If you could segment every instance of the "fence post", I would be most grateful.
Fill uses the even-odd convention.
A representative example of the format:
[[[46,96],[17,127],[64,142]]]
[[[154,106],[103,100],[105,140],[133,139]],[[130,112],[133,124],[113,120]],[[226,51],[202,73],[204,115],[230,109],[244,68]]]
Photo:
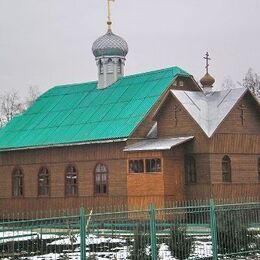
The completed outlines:
[[[150,229],[150,234],[151,252],[151,258],[152,260],[156,260],[157,258],[157,251],[156,246],[157,248],[156,241],[156,230],[155,213],[155,209],[153,205],[150,205],[149,211]]]
[[[86,223],[85,214],[85,210],[82,206],[80,209],[80,259],[82,260],[86,260]]]
[[[210,202],[210,226],[211,230],[212,244],[212,248],[213,260],[217,260],[218,258],[218,252],[217,235],[217,231],[216,214],[216,209],[215,204],[213,199],[211,199]]]

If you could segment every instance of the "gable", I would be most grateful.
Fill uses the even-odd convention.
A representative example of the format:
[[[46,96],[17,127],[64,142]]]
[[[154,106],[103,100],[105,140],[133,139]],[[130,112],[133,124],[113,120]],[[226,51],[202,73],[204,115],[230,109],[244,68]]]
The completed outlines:
[[[157,126],[158,138],[168,137],[172,137],[187,136],[193,135],[197,136],[197,134],[203,134],[202,130],[197,123],[186,110],[183,106],[178,99],[171,95],[168,95],[166,99],[164,100],[163,104],[159,109],[156,114]]]
[[[56,146],[68,144],[78,144],[91,142],[123,139],[128,137],[140,123],[151,109],[159,98],[178,76],[190,77],[190,75],[178,67],[171,68],[123,77],[109,87],[101,90],[97,89],[97,82],[93,82],[55,87],[51,89],[38,98],[36,102],[23,114],[15,117],[0,133],[0,150],[6,150],[26,148]]]
[[[192,76],[190,77],[183,77],[177,78],[171,86],[170,88],[174,90],[192,91],[203,91],[199,85],[194,79]]]
[[[244,88],[240,88],[236,89],[217,91],[207,93],[201,92],[175,91],[171,91],[172,95],[176,97],[192,117],[198,124],[207,136],[211,137],[222,122],[241,97],[245,94],[248,90]]]
[[[184,109],[197,124],[206,135],[207,137],[211,137],[239,101],[241,99],[245,96],[248,96],[253,101],[250,103],[254,104],[254,109],[250,109],[252,113],[255,113],[255,117],[258,117],[259,113],[259,103],[252,95],[250,91],[244,88],[240,88],[238,89],[234,89],[218,91],[206,93],[202,92],[186,91],[171,90],[169,95],[162,101],[155,113],[154,118],[158,118],[159,114],[163,114],[162,111],[165,107],[171,95],[179,102]],[[172,109],[166,113],[173,115],[176,122],[176,113],[181,113],[181,109],[179,112],[177,107]],[[172,103],[170,106],[174,106]],[[193,135],[191,132],[188,133]]]
[[[156,123],[157,124],[154,120],[154,115],[160,106],[168,96],[170,90],[178,90],[197,91],[202,91],[198,84],[193,78],[192,76],[190,77],[184,77],[180,75],[180,76],[176,77],[176,78],[173,82],[166,90],[155,103],[154,105],[147,115],[137,127],[132,134],[131,133],[130,139],[134,139],[127,142],[134,142],[133,140],[137,138],[146,138],[154,127]],[[156,128],[157,130],[157,125]]]
[[[260,130],[260,106],[248,91],[236,104],[231,110],[227,116],[219,126],[215,133],[221,134],[223,133],[238,134],[258,134],[259,136]]]

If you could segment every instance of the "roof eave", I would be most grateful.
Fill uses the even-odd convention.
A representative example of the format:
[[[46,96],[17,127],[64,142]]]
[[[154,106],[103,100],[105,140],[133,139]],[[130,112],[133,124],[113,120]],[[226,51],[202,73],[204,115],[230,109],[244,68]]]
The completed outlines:
[[[203,92],[203,90],[196,80],[194,78],[191,74],[190,77],[192,81],[194,84],[198,89],[199,90]]]
[[[12,148],[0,149],[0,153],[3,152],[17,151],[26,150],[44,149],[49,148],[69,147],[74,146],[79,146],[93,144],[106,144],[111,143],[126,142],[127,140],[127,138],[121,138],[117,139],[113,139],[101,140],[84,142],[68,143],[55,144],[39,146],[32,146],[24,147]]]

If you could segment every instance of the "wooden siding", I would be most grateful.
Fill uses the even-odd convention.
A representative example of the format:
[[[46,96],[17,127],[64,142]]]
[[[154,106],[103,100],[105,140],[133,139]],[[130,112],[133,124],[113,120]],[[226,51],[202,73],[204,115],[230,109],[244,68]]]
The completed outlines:
[[[159,113],[156,118],[157,118],[158,128],[158,137],[174,137],[192,135],[198,134],[202,133],[202,130],[176,98],[170,95],[166,99],[164,104],[161,107]],[[178,112],[175,113],[176,107]],[[177,121],[175,119],[175,114],[176,116]]]
[[[122,151],[125,146],[125,142],[120,143],[102,144],[68,147],[44,149],[1,153],[1,161],[0,172],[2,181],[0,191],[0,198],[12,198],[12,172],[15,167],[21,167],[24,174],[24,197],[28,198],[33,197],[37,197],[38,193],[38,174],[39,170],[43,165],[49,169],[51,181],[50,186],[50,197],[64,197],[65,168],[70,164],[75,165],[78,171],[78,180],[79,196],[93,196],[94,192],[94,169],[97,163],[104,163],[108,168],[109,172],[108,176],[109,180],[109,195],[118,196],[127,195],[126,160],[126,154]]]
[[[159,151],[153,151],[149,152],[135,152],[127,153],[127,156],[128,160],[135,159],[161,158],[161,168],[162,168],[160,173],[128,173],[127,176],[127,191],[128,191],[127,195],[131,197],[132,196],[163,196],[164,194],[164,177],[163,173],[164,165],[164,161],[162,157],[162,153]],[[127,171],[128,169],[128,162],[126,165]]]
[[[235,134],[237,133],[232,134],[226,133],[227,134],[220,133],[216,133],[210,140],[210,152],[213,153],[231,153],[252,154],[260,154],[260,135],[252,134]]]
[[[158,133],[158,137],[162,138],[169,137],[191,136],[195,136],[194,140],[188,142],[188,144],[186,147],[186,153],[204,153],[209,152],[210,145],[210,140],[205,134],[198,124],[194,120],[185,109],[179,102],[178,100],[170,95],[166,99],[164,104],[161,106],[160,111],[156,118],[157,120]],[[177,116],[177,122],[175,121],[174,114],[174,110],[176,109],[176,105],[178,109]]]
[[[260,183],[253,183],[247,184],[243,183],[233,184],[214,183],[212,184],[203,184],[187,185],[185,191],[186,189],[186,196],[187,200],[195,200],[193,199],[199,200],[212,198],[215,199],[230,199],[241,200],[247,198],[256,198],[260,199]]]
[[[178,201],[186,199],[185,198],[185,193],[184,189],[185,179],[183,155],[183,147],[181,146],[169,151],[164,151],[163,153],[164,165],[164,183],[165,195],[167,196],[171,196],[174,200]]]
[[[234,107],[230,112],[223,122],[220,125],[216,132],[216,133],[235,134],[251,134],[258,135],[259,137],[260,129],[260,107],[249,93],[247,93]],[[244,109],[243,115],[242,117],[241,109],[238,108],[242,105],[243,105]],[[243,123],[242,125],[242,118],[244,118]]]
[[[226,154],[222,153],[224,154],[212,154],[210,155],[211,167],[211,179],[212,183],[221,183],[222,181],[222,160],[225,155],[228,155],[231,161],[231,173],[232,183],[257,183],[258,181],[258,159],[260,155],[244,154],[229,154],[231,153]],[[260,194],[260,189],[259,192]]]

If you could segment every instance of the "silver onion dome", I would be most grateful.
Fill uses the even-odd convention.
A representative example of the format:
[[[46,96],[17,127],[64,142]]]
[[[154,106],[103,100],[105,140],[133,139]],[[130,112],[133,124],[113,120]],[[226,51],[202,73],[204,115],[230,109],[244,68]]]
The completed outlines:
[[[120,56],[124,57],[127,55],[128,51],[128,45],[126,41],[122,38],[120,36],[116,35],[109,29],[106,34],[100,37],[94,42],[92,47],[92,51],[95,57],[108,56]]]

